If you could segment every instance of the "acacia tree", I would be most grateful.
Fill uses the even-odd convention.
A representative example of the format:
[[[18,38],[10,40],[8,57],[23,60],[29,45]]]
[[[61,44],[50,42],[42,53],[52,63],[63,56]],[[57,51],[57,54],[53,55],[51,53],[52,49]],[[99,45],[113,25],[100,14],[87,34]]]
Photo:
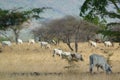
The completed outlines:
[[[110,33],[114,34],[113,37],[119,37],[120,39],[120,36],[117,35],[120,35],[120,28],[119,31],[115,31],[109,30],[108,24],[109,26],[113,26],[117,24],[120,24],[120,22],[113,22],[115,21],[111,22],[107,22],[107,19],[118,19],[119,21],[120,17],[120,5],[119,7],[120,3],[120,0],[85,0],[85,1],[80,9],[80,16],[84,18],[83,19],[93,23],[100,26],[102,30],[99,32],[102,33],[104,35],[109,36]],[[113,7],[111,10],[111,6]]]
[[[0,30],[4,30],[8,27],[7,24],[3,24],[6,23],[6,19],[5,18],[9,11],[8,10],[4,10],[0,9]],[[7,35],[0,31],[0,34],[4,35],[7,39],[8,38]]]
[[[33,18],[37,19],[41,18],[39,14],[42,12],[43,12],[43,10],[47,8],[44,7],[42,8],[36,8],[26,11],[21,10],[17,9],[9,10],[4,10],[0,9],[0,10],[2,13],[0,15],[0,29],[5,30],[9,28],[10,29],[12,29],[15,35],[15,40],[17,44],[17,38],[18,40],[20,30],[23,28],[23,24],[26,22],[29,22],[27,21]]]

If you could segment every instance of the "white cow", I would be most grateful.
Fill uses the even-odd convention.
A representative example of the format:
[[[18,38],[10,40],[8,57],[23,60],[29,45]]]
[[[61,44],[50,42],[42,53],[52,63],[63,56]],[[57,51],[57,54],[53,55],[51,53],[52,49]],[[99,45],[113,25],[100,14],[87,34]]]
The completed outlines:
[[[71,52],[65,52],[63,51],[61,55],[62,59],[69,59],[71,56]]]
[[[89,40],[89,44],[94,47],[97,47],[97,43],[95,41]]]
[[[54,49],[53,52],[53,57],[56,55],[62,56],[60,55],[64,52],[60,49]]]
[[[109,41],[105,41],[104,44],[104,45],[109,47],[114,45]]]
[[[33,39],[29,39],[29,44],[34,44],[35,42],[35,40]]]
[[[69,52],[63,52],[62,55],[62,59],[67,59],[69,61],[76,61],[76,62],[80,60],[81,61],[83,61],[83,58],[81,54]]]
[[[16,40],[18,41],[18,44],[23,44],[23,41],[20,39]]]
[[[1,42],[3,47],[6,46],[11,46],[13,44],[9,41],[3,41]]]
[[[50,48],[50,44],[48,42],[42,41],[40,42],[41,48],[45,47],[43,48]]]

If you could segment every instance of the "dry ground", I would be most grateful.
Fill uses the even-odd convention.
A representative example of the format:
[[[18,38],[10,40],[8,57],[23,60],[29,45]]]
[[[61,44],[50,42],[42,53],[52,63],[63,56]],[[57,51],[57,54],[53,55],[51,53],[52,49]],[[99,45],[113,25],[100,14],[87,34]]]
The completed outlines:
[[[52,55],[52,50],[55,48],[60,48],[64,50],[65,51],[70,51],[66,44],[61,43],[61,44],[56,46],[52,45],[51,49],[46,50],[48,49],[41,48],[39,44],[37,43],[32,45],[28,45],[28,43],[25,43],[21,45],[18,45],[14,44],[10,47],[6,47],[2,48],[2,52],[0,52],[0,80],[120,80],[120,48],[117,49],[118,45],[116,42],[114,47],[106,47],[101,43],[97,45],[100,47],[96,48],[90,47],[87,42],[83,43],[79,43],[79,51],[77,52],[82,52],[81,54],[83,55],[84,61],[82,62],[73,63],[77,65],[77,67],[68,68],[64,68],[64,67],[69,65],[67,61],[63,60],[59,57],[57,56],[53,58]],[[97,53],[102,55],[106,57],[109,53],[113,53],[113,54],[110,59],[110,62],[112,66],[113,73],[111,74],[107,74],[105,73],[101,70],[100,72],[96,72],[96,68],[94,69],[95,73],[94,74],[90,74],[89,71],[89,55],[93,53]],[[71,45],[74,46],[74,44]]]

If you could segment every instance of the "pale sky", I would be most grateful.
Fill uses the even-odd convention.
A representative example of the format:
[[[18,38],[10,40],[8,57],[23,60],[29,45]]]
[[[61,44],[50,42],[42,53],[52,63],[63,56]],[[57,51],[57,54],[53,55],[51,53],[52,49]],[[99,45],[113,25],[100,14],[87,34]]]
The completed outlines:
[[[42,14],[41,15],[49,19],[60,18],[66,15],[80,16],[79,15],[79,11],[80,11],[79,9],[82,4],[83,4],[84,0],[0,0],[0,8],[9,9],[18,7],[31,8],[47,7],[52,7],[53,9],[54,10],[49,10]]]

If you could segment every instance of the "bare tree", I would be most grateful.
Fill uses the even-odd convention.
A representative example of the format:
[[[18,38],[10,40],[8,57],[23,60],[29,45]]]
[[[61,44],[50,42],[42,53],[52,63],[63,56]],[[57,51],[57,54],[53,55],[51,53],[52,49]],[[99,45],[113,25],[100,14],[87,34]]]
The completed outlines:
[[[60,19],[56,19],[49,22],[45,24],[39,29],[36,30],[38,31],[34,31],[39,35],[40,35],[40,33],[44,34],[42,37],[44,36],[44,38],[46,34],[48,36],[45,38],[51,39],[56,38],[59,43],[60,40],[67,44],[71,51],[74,51],[73,47],[71,45],[72,42],[75,42],[75,52],[79,51],[78,50],[78,42],[81,41],[85,41],[89,35],[90,36],[91,36],[95,34],[98,29],[98,27],[89,23],[85,21],[80,20],[72,16],[65,16],[64,18]]]

